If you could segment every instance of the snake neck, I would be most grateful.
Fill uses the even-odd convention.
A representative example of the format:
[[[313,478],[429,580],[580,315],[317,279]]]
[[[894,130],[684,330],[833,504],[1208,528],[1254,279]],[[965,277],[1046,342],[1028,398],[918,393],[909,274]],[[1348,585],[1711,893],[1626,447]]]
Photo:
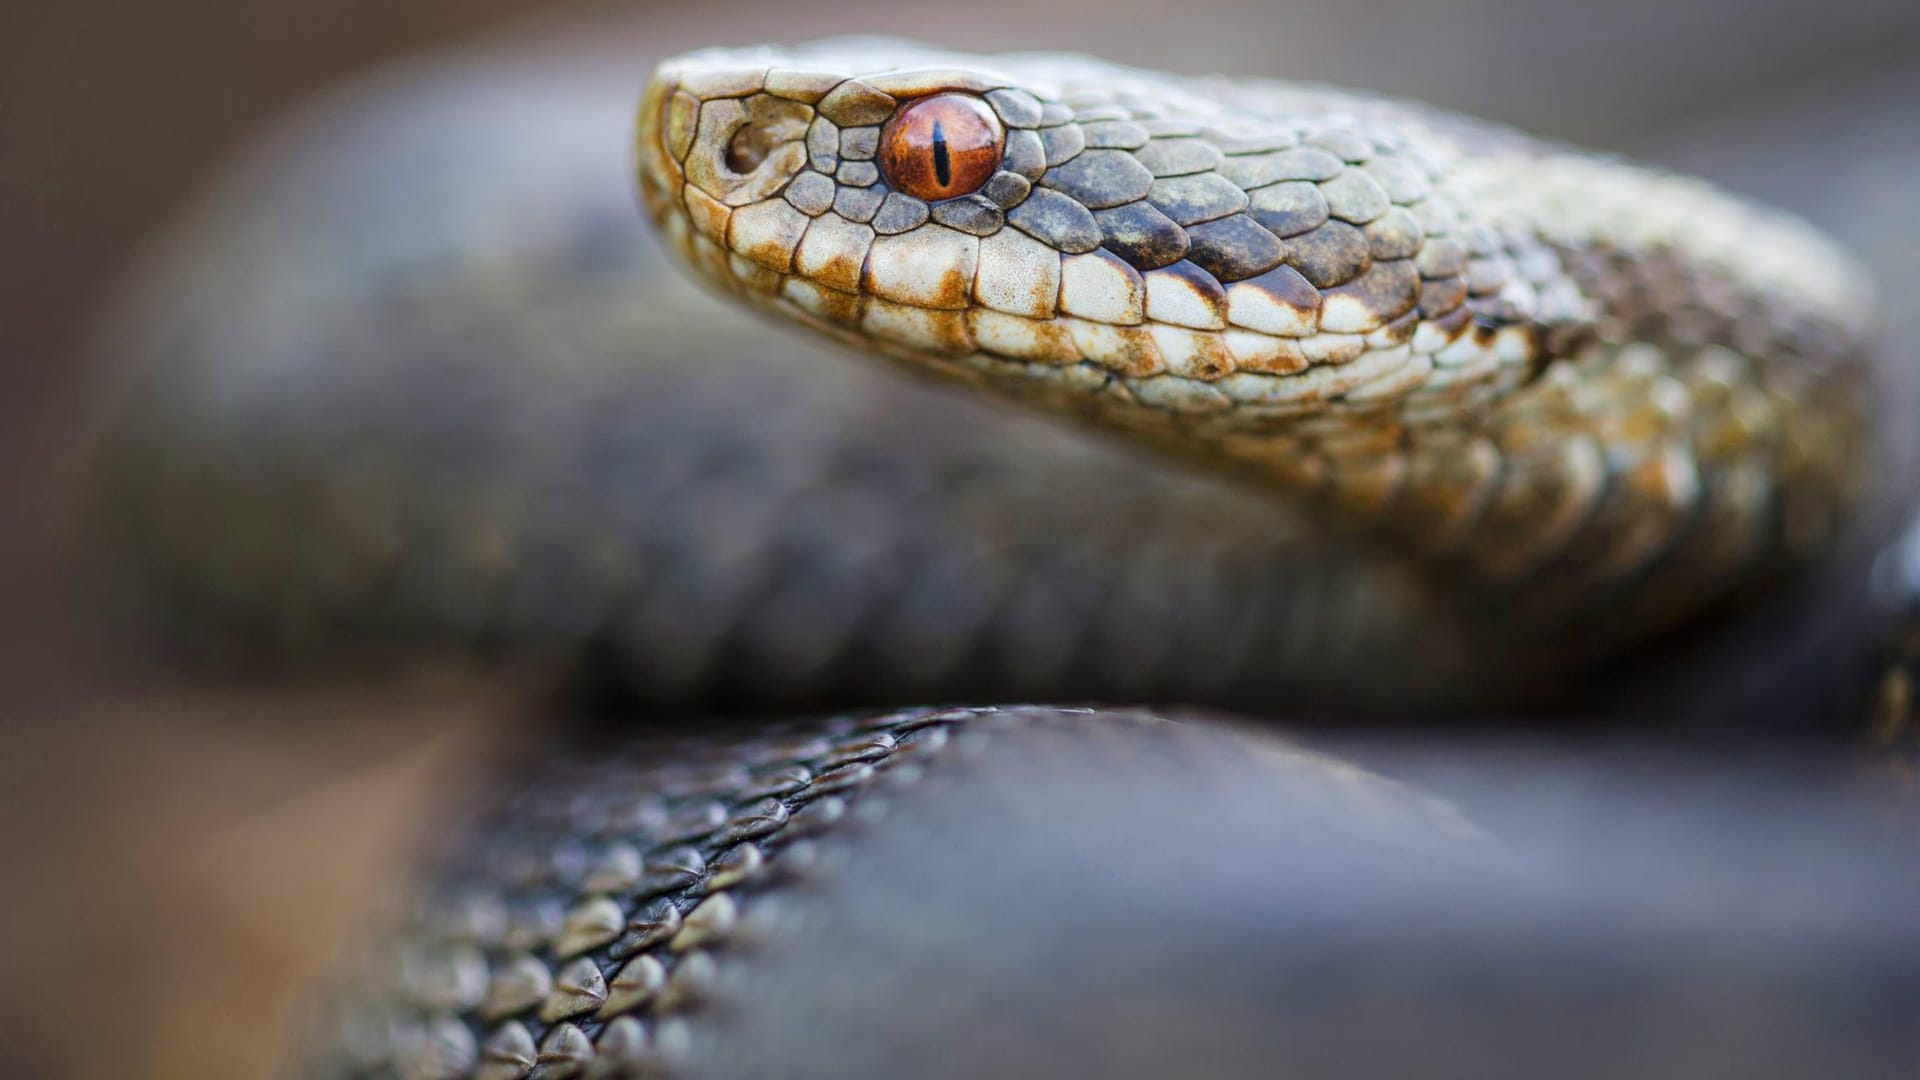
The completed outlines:
[[[1483,587],[1543,622],[1604,613],[1620,634],[1656,630],[1831,547],[1869,490],[1869,290],[1850,263],[1798,223],[1739,203],[1701,183],[1585,156],[1523,155],[1469,160],[1455,182],[1512,254],[1518,274],[1471,326],[1432,354],[1436,372],[1457,378],[1417,381],[1408,395],[1374,407],[1350,394],[1268,432],[1226,437],[1223,456],[1253,467],[1283,496],[1325,507],[1331,517],[1415,557],[1442,580]]]

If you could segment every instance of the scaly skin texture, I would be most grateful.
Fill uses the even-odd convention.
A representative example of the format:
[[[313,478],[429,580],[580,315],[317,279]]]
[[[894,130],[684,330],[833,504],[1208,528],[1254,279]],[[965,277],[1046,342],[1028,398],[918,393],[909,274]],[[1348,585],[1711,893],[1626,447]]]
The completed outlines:
[[[1336,756],[1205,717],[1030,708],[905,710],[685,737],[612,740],[522,762],[352,971],[351,995],[309,1018],[313,1045],[298,1076],[557,1080],[562,1077],[1285,1076],[1689,1077],[1705,1062],[1739,1075],[1902,1077],[1920,1045],[1905,1007],[1920,984],[1920,944],[1903,903],[1919,886],[1907,846],[1866,829],[1861,807],[1817,798],[1781,808],[1779,780],[1822,790],[1821,771],[1586,754],[1467,743],[1372,756],[1462,796],[1467,813]],[[1567,820],[1604,823],[1566,835]]]
[[[1016,708],[913,710],[751,730],[745,736],[638,740],[537,764],[473,829],[478,842],[457,846],[411,905],[395,940],[369,954],[350,1000],[318,1030],[329,1051],[317,1058],[316,1075],[470,1076],[485,1080],[572,1075],[644,1075],[710,1068],[731,1056],[713,1025],[715,1004],[739,992],[743,972],[784,938],[807,935],[809,897],[848,874],[856,839],[897,807],[922,802],[917,787],[930,776],[965,802],[979,798],[976,787],[1008,782],[1005,745],[1046,756],[1067,749],[1091,773],[1158,760],[1183,773],[1203,761],[1244,763],[1217,771],[1213,781],[1230,791],[1249,780],[1272,790],[1298,816],[1283,843],[1331,859],[1291,890],[1305,897],[1347,872],[1368,874],[1394,864],[1392,894],[1417,882],[1458,885],[1478,874],[1521,877],[1499,846],[1440,803],[1337,760],[1261,736],[1246,737],[1142,713]]]
[[[1862,273],[1807,228],[1694,183],[1562,149],[1484,124],[1340,91],[1265,82],[1185,79],[1058,55],[971,56],[861,40],[791,49],[711,50],[669,61],[653,78],[640,111],[640,190],[675,249],[709,283],[863,350],[1132,433],[1166,450],[1231,466],[1338,523],[1372,532],[1530,613],[1563,619],[1605,600],[1608,634],[1642,631],[1694,612],[1740,580],[1831,543],[1863,483],[1863,346],[1869,302]],[[870,160],[883,123],[916,100],[944,92],[983,97],[1006,129],[1001,172],[977,193],[928,205],[894,189]]]
[[[746,325],[659,267],[638,230],[616,133],[631,120],[631,65],[487,65],[379,92],[308,126],[219,196],[132,326],[157,370],[118,465],[119,530],[142,611],[182,653],[281,669],[429,654],[560,658],[651,708],[633,724],[680,731],[610,744],[535,737],[537,748],[474,784],[480,815],[413,891],[334,1009],[317,1010],[302,1067],[325,1077],[1463,1075],[1697,1076],[1702,1054],[1729,1073],[1904,1075],[1920,981],[1905,851],[1878,839],[1818,761],[1781,769],[1719,759],[1616,769],[1586,748],[1337,743],[1330,753],[1217,718],[1168,711],[844,706],[887,701],[1099,698],[1240,704],[1266,718],[1549,702],[1563,716],[1604,706],[1619,668],[1580,680],[1648,629],[1824,547],[1857,485],[1859,297],[1850,269],[1800,229],[1683,182],[1564,152],[1464,120],[1327,91],[1159,78],[1084,61],[995,59],[1040,104],[1042,167],[989,210],[932,208],[879,260],[881,208],[821,209],[819,183],[722,171],[743,122],[765,167],[798,171],[796,120],[855,74],[924,65],[904,52],[716,53],[664,67],[640,112],[642,190],[669,241],[711,284],[908,365],[1085,417],[1171,453],[1168,461],[836,362],[770,329]],[[1911,742],[1911,665],[1886,677],[1874,737]],[[1806,676],[1764,631],[1738,640],[1743,678]],[[1170,230],[1171,180],[1248,209]],[[815,266],[807,239],[877,229],[853,271]],[[1115,170],[1149,174],[1145,199],[1094,210],[1078,202]],[[986,83],[959,57],[945,75],[863,81],[905,95]],[[705,710],[835,703],[828,716],[770,727]],[[876,97],[828,149],[837,208]],[[1707,696],[1744,729],[1770,693],[1708,682]],[[1834,728],[1850,702],[1833,693],[1813,720]],[[971,275],[926,253],[972,251]],[[1113,210],[1154,225],[1108,235]]]

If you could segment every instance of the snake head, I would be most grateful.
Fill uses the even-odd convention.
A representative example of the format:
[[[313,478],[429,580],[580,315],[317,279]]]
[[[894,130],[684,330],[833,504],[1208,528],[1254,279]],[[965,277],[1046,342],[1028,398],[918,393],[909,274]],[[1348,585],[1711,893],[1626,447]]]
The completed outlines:
[[[1523,375],[1542,319],[1577,313],[1582,300],[1565,280],[1541,281],[1542,248],[1503,237],[1482,254],[1464,211],[1441,193],[1454,150],[1393,110],[1294,88],[1165,76],[1069,55],[970,56],[870,38],[797,47],[708,50],[669,60],[653,76],[640,114],[638,165],[644,201],[671,244],[699,276],[725,291],[871,353],[1138,429],[1181,425],[1201,413],[1220,429],[1257,426],[1315,411],[1336,398],[1391,402],[1428,382],[1440,366],[1469,371],[1468,382]]]

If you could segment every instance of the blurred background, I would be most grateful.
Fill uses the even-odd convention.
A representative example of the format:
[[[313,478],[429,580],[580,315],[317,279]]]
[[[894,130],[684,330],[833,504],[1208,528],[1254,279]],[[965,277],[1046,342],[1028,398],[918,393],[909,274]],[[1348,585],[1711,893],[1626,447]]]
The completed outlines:
[[[427,778],[470,755],[511,706],[483,690],[445,679],[393,692],[243,698],[137,694],[96,677],[58,522],[88,411],[112,364],[95,346],[101,313],[155,236],[242,145],[307,96],[385,62],[480,37],[493,49],[559,49],[581,34],[632,42],[635,88],[655,58],[690,46],[854,32],[900,33],[971,48],[1071,47],[1145,65],[1334,82],[1426,99],[1558,137],[1675,165],[1807,215],[1862,254],[1886,288],[1890,342],[1920,332],[1911,286],[1920,267],[1920,5],[1903,0],[1626,0],[1595,6],[1540,0],[1320,0],[1154,3],[1143,0],[984,1],[906,8],[896,3],[585,4],[520,0],[247,0],[62,0],[0,8],[0,565],[0,896],[0,1076],[260,1076],[287,1001],[366,884],[397,857]],[[263,709],[296,723],[257,724]],[[287,941],[289,921],[311,932]]]

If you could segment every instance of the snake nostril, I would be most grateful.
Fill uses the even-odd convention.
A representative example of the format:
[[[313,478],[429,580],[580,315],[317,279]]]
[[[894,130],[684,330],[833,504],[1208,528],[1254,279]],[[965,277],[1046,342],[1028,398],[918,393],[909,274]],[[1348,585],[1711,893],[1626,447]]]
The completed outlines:
[[[749,123],[735,133],[727,145],[724,158],[727,168],[739,175],[749,175],[766,160],[777,142],[767,128]]]

